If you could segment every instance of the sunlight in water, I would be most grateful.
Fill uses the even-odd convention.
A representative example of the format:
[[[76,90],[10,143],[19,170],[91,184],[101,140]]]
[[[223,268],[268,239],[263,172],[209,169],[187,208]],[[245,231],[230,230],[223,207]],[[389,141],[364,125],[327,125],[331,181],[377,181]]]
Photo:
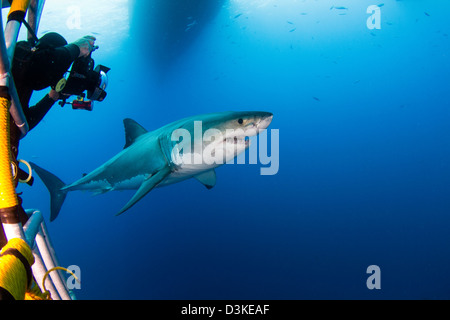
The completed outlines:
[[[70,42],[85,35],[94,35],[97,39],[98,45],[102,46],[102,51],[108,51],[117,50],[120,46],[125,38],[129,36],[130,23],[129,18],[129,0],[98,0],[94,1],[86,0],[46,0],[37,36],[39,37],[48,32],[57,32],[61,34]],[[26,28],[22,27],[18,40],[24,40],[26,37]],[[9,8],[5,8],[2,12],[3,22],[5,24]]]

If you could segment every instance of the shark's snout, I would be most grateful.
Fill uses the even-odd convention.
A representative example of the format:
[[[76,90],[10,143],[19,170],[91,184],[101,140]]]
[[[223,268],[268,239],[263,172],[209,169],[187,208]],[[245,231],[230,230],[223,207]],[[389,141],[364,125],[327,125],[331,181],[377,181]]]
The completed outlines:
[[[273,119],[273,114],[271,113],[267,113],[267,115],[264,115],[261,119],[257,126],[259,131],[264,130],[269,127]]]

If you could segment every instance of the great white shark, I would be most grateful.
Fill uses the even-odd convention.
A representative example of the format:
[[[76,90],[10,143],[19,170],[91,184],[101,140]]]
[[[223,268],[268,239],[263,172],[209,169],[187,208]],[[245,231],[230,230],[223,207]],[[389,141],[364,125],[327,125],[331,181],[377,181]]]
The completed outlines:
[[[270,125],[273,117],[273,113],[265,112],[249,111],[247,112],[227,112],[198,115],[176,121],[150,132],[145,129],[135,121],[131,119],[124,119],[125,135],[126,142],[123,150],[93,171],[74,182],[68,185],[53,174],[33,163],[29,163],[50,191],[51,207],[50,222],[58,216],[68,191],[85,190],[100,194],[116,190],[137,190],[133,196],[117,214],[121,214],[129,209],[153,189],[182,181],[194,177],[209,189],[215,185],[216,179],[215,168],[227,162],[246,150],[249,146],[250,142],[247,137],[256,136]]]

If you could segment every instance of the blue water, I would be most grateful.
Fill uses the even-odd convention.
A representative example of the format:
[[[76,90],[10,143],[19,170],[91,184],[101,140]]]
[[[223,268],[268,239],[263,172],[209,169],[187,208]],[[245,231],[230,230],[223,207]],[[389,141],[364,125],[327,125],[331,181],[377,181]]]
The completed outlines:
[[[93,197],[89,193],[75,192],[69,194],[58,219],[49,224],[49,194],[38,177],[33,187],[21,186],[25,208],[38,208],[43,211],[61,266],[78,265],[81,271],[82,288],[75,292],[79,299],[450,299],[450,126],[449,76],[450,26],[448,22],[449,2],[444,0],[427,1],[385,0],[381,10],[381,29],[368,30],[366,23],[368,5],[379,5],[384,1],[360,0],[271,0],[227,0],[188,30],[171,34],[168,43],[178,44],[167,48],[165,59],[153,54],[155,47],[144,35],[164,34],[166,29],[150,30],[153,25],[139,20],[139,12],[149,8],[140,2],[99,1],[99,6],[129,10],[129,22],[123,15],[102,16],[102,10],[95,9],[95,19],[91,19],[90,8],[81,1],[68,1],[82,7],[80,29],[71,29],[64,23],[47,26],[72,40],[94,31],[100,48],[93,56],[96,62],[112,67],[106,101],[95,104],[93,112],[76,111],[55,105],[41,124],[21,142],[20,157],[35,162],[70,183],[99,166],[122,149],[124,144],[122,118],[133,118],[149,130],[190,115],[231,110],[257,110],[274,112],[274,119],[269,129],[279,129],[279,173],[271,176],[260,175],[262,164],[226,165],[217,169],[217,186],[210,191],[194,180],[154,190],[122,216],[113,216],[132,196],[133,192],[113,192]],[[376,264],[381,270],[381,289],[368,290],[366,268]],[[51,21],[54,16],[65,19],[69,12],[50,8],[56,1],[48,1],[42,21]],[[187,25],[197,18],[181,7],[171,13]],[[176,20],[167,13],[161,18],[169,29]],[[349,9],[330,9],[334,5]]]

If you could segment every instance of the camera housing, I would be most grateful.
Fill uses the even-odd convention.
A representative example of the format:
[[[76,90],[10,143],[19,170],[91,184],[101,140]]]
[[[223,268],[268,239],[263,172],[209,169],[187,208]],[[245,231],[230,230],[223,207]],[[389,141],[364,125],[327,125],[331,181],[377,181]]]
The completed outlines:
[[[105,90],[108,83],[108,79],[107,72],[111,69],[102,65],[97,65],[94,69],[95,63],[90,54],[89,56],[76,59],[73,64],[64,87],[61,91],[62,94],[79,96],[84,95],[84,92],[87,91],[87,99],[94,101],[103,101],[107,94]]]

